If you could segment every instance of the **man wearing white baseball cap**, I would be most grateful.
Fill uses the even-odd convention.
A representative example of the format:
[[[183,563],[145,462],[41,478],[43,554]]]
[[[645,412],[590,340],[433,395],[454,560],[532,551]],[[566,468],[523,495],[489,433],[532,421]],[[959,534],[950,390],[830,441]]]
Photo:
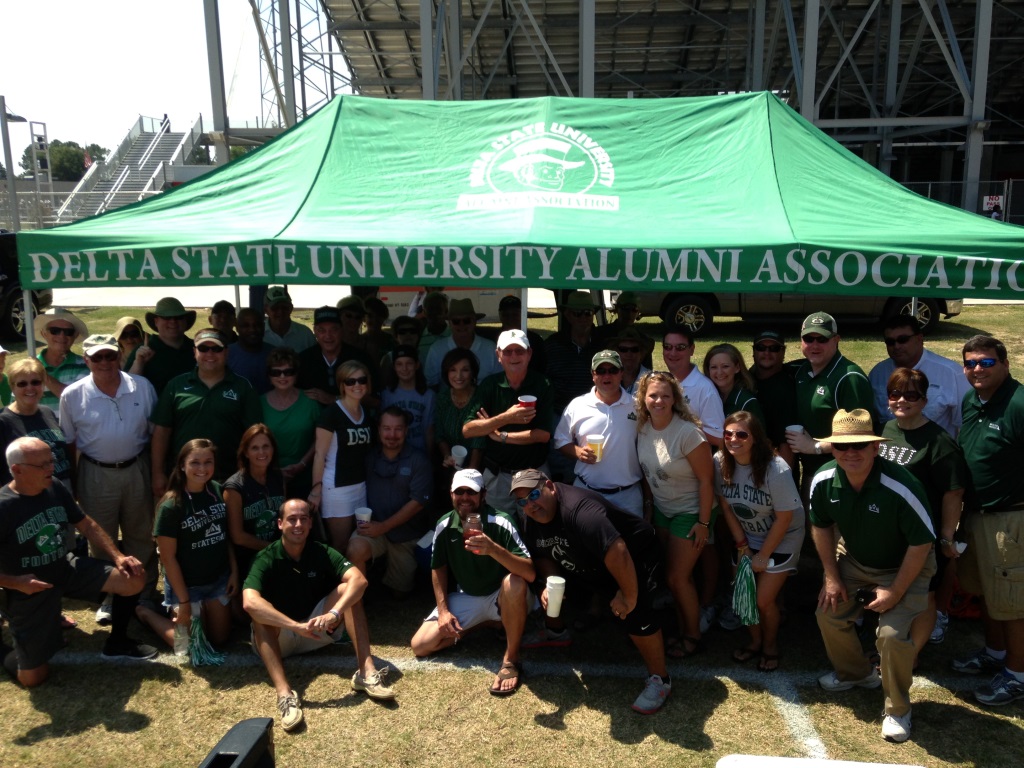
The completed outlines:
[[[482,475],[477,470],[465,469],[456,472],[451,483],[452,510],[440,518],[434,529],[431,579],[437,605],[412,638],[411,645],[416,657],[427,656],[457,643],[466,632],[478,626],[504,627],[507,644],[501,667],[489,691],[494,696],[509,696],[518,689],[523,676],[520,658],[520,643],[527,616],[534,599],[527,585],[536,579],[533,562],[512,517],[487,505]],[[449,592],[448,568],[459,584],[456,592]]]

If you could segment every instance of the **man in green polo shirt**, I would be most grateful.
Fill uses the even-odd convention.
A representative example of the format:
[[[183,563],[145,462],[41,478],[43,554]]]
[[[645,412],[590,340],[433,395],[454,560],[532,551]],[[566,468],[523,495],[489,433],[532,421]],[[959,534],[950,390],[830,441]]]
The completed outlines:
[[[516,692],[521,681],[520,643],[527,616],[534,600],[527,585],[536,579],[533,562],[512,517],[487,505],[483,478],[477,470],[466,469],[455,472],[451,486],[453,510],[441,517],[434,529],[431,579],[437,605],[412,638],[411,645],[416,657],[424,657],[456,644],[465,633],[480,625],[504,627],[507,643],[502,665],[490,689],[491,695],[506,696]],[[458,583],[457,591],[449,592],[449,569]],[[479,525],[478,529],[466,528],[467,523]]]
[[[964,397],[962,408],[963,420],[959,438],[972,480],[964,499],[964,527],[967,546],[957,571],[964,589],[984,596],[985,647],[965,659],[954,660],[953,669],[964,673],[995,672],[993,679],[975,690],[975,699],[988,706],[1004,705],[1024,697],[1024,598],[1019,587],[1024,569],[1024,549],[1020,544],[1024,513],[1024,387],[1010,375],[1006,346],[994,337],[980,335],[967,340],[962,351],[964,371],[972,390]]]
[[[824,569],[824,583],[818,597],[817,620],[833,670],[818,679],[822,688],[831,692],[882,686],[886,702],[881,734],[888,740],[902,743],[909,737],[911,726],[910,690],[916,653],[910,634],[911,623],[927,606],[928,584],[937,567],[932,547],[935,537],[924,489],[908,470],[878,458],[878,443],[886,439],[874,436],[871,413],[864,409],[836,412],[827,441],[831,444],[835,461],[826,463],[813,478],[810,491],[810,517],[814,544]],[[864,655],[855,624],[865,609],[879,613],[876,646],[880,657],[879,672]]]
[[[839,352],[840,337],[835,319],[825,312],[816,312],[804,319],[801,329],[801,351],[805,360],[797,365],[794,373],[796,392],[797,423],[803,426],[803,432],[786,431],[786,438],[793,453],[798,454],[802,470],[801,496],[807,505],[810,482],[817,470],[830,459],[831,447],[827,442],[816,440],[810,436],[827,434],[831,428],[833,418],[839,410],[865,409],[874,419],[873,408],[874,395],[869,381],[863,370]]]
[[[309,652],[333,644],[342,634],[342,622],[352,639],[358,668],[352,679],[352,688],[377,700],[395,699],[395,692],[384,683],[383,676],[376,668],[370,651],[369,634],[361,600],[367,585],[366,578],[339,553],[322,543],[308,540],[313,523],[306,501],[294,499],[285,502],[278,511],[278,525],[282,536],[258,554],[243,585],[243,606],[252,619],[252,645],[264,662],[278,696],[278,704],[283,730],[290,731],[302,723],[303,715],[298,695],[291,687],[284,672],[283,659],[290,655]]]
[[[194,366],[193,341],[184,334],[195,324],[196,314],[194,310],[186,310],[177,298],[165,297],[158,301],[154,310],[145,314],[146,323],[157,333],[150,336],[146,344],[135,348],[128,356],[125,366],[129,373],[141,375],[150,381],[159,395],[171,379],[190,370]]]
[[[196,362],[194,370],[176,377],[169,382],[159,398],[153,414],[152,461],[153,494],[159,498],[166,490],[168,462],[173,460],[185,443],[194,438],[210,439],[216,447],[216,480],[222,482],[237,470],[236,452],[242,435],[248,427],[262,420],[262,412],[259,396],[250,382],[227,369],[225,340],[217,330],[209,328],[196,333],[194,357]]]

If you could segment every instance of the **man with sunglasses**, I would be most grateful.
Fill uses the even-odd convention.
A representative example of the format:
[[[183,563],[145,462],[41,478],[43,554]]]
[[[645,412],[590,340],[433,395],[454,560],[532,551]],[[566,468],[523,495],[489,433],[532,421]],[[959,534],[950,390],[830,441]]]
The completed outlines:
[[[820,687],[831,693],[859,688],[883,688],[885,703],[882,737],[900,743],[909,738],[911,727],[910,689],[916,652],[910,633],[911,622],[927,608],[929,583],[937,567],[933,550],[935,536],[924,488],[909,471],[891,462],[878,459],[878,444],[886,439],[874,435],[871,413],[865,409],[839,410],[833,420],[830,437],[819,437],[832,445],[834,461],[825,464],[815,475],[811,484],[809,513],[813,540],[824,569],[824,584],[820,590],[816,618],[833,670],[819,678]],[[880,659],[877,671],[863,652],[856,624],[865,609],[879,613],[876,646]]]
[[[45,372],[45,389],[39,403],[56,410],[62,393],[69,384],[88,376],[88,370],[82,357],[72,352],[71,348],[77,339],[89,335],[86,325],[70,311],[57,306],[44,314],[37,316],[34,323],[35,334],[47,343],[37,354],[37,358],[43,365]]]
[[[482,475],[474,468],[455,471],[451,486],[452,510],[439,519],[434,529],[431,562],[431,580],[437,605],[412,638],[411,647],[416,657],[424,657],[454,645],[469,631],[479,626],[501,627],[505,630],[506,648],[501,667],[490,689],[493,696],[513,695],[522,681],[522,667],[520,657],[521,638],[529,611],[535,603],[528,586],[536,578],[533,561],[512,517],[487,505]],[[481,529],[468,537],[465,525],[470,515],[480,516]],[[449,591],[449,572],[458,584],[457,591]]]
[[[262,420],[262,410],[259,396],[248,381],[229,370],[226,361],[226,345],[220,332],[208,327],[198,332],[194,338],[196,366],[193,371],[178,376],[171,380],[160,396],[152,416],[154,427],[152,441],[152,493],[160,498],[166,490],[167,471],[183,445],[190,440],[201,437],[211,440],[217,448],[215,479],[222,482],[237,470],[236,452],[242,435],[248,427]]]
[[[457,347],[470,350],[477,358],[480,368],[480,381],[493,374],[500,372],[501,368],[495,356],[495,343],[476,333],[477,320],[484,318],[484,313],[477,313],[470,298],[451,300],[448,310],[448,320],[451,330],[450,336],[438,339],[431,346],[424,363],[424,373],[428,386],[437,389],[441,384],[441,363],[446,354]]]
[[[70,455],[77,457],[77,494],[80,505],[113,541],[122,540],[125,553],[135,557],[146,568],[147,588],[156,587],[157,570],[152,529],[151,471],[148,452],[151,431],[150,418],[158,399],[151,383],[143,377],[121,372],[119,345],[113,335],[94,334],[83,342],[84,357],[91,375],[68,386],[60,400],[60,426],[66,437]],[[110,624],[111,604],[106,600],[96,615],[98,624]],[[91,557],[101,557],[102,553],[91,545]]]
[[[664,333],[662,346],[664,361],[669,372],[679,381],[688,407],[700,420],[704,434],[710,444],[716,449],[723,447],[723,434],[722,430],[725,418],[722,399],[714,385],[691,360],[696,350],[694,333],[685,325],[675,325],[667,328]]]
[[[824,312],[815,312],[805,318],[801,328],[801,352],[806,359],[795,368],[795,377],[797,418],[795,423],[803,426],[803,433],[787,432],[787,440],[794,453],[798,454],[802,469],[801,495],[807,503],[810,483],[814,475],[830,458],[831,448],[827,441],[816,440],[810,436],[825,434],[830,430],[833,418],[839,410],[865,409],[874,416],[874,394],[869,381],[861,368],[843,356],[839,349],[840,336],[835,318]]]
[[[546,577],[557,575],[566,577],[570,589],[588,587],[608,599],[608,605],[640,653],[648,674],[644,689],[632,705],[634,710],[643,714],[652,714],[661,708],[671,691],[659,614],[653,607],[653,596],[662,581],[661,549],[654,528],[647,522],[624,511],[591,490],[553,482],[542,472],[532,469],[518,472],[512,480],[512,493],[526,517],[525,540],[531,549],[542,589],[540,595],[542,606],[547,607]],[[545,618],[548,637],[568,636],[560,618]],[[543,643],[547,645],[567,645],[564,641]]]
[[[952,662],[955,670],[969,674],[994,673],[994,678],[974,691],[977,701],[994,707],[1024,698],[1024,604],[1019,587],[1024,567],[1024,549],[1019,545],[1024,520],[1024,387],[1011,375],[1005,344],[990,336],[979,335],[967,340],[962,351],[965,376],[972,389],[963,401],[963,424],[959,436],[971,479],[964,501],[963,526],[967,548],[960,558],[957,572],[964,589],[984,596],[983,617],[986,646],[969,657]]]
[[[785,364],[786,348],[784,336],[775,329],[764,329],[755,336],[752,349],[754,362],[750,370],[756,381],[756,395],[763,411],[767,436],[780,455],[791,468],[795,467],[795,457],[786,439],[785,427],[797,422],[796,397],[794,379],[795,366]]]
[[[622,379],[621,386],[631,396],[635,396],[639,382],[643,375],[651,371],[653,366],[647,362],[651,359],[652,353],[655,345],[654,340],[647,336],[635,326],[627,326],[616,337],[609,340],[610,349],[617,351],[622,362]]]
[[[603,350],[594,356],[591,364],[594,387],[590,392],[571,401],[563,413],[555,433],[554,444],[561,453],[575,463],[575,486],[588,488],[600,494],[612,503],[638,517],[643,516],[644,500],[640,482],[642,475],[636,449],[636,416],[633,398],[622,389],[622,360],[615,350]],[[596,453],[589,439],[594,434],[604,439],[599,448],[600,454]]]
[[[961,404],[970,387],[960,365],[925,348],[921,326],[912,315],[894,315],[883,322],[883,337],[888,357],[873,367],[868,376],[875,395],[875,412],[882,423],[894,418],[889,408],[887,382],[895,369],[901,367],[919,370],[927,376],[929,383],[926,404],[922,414],[941,427],[955,439],[962,423]]]

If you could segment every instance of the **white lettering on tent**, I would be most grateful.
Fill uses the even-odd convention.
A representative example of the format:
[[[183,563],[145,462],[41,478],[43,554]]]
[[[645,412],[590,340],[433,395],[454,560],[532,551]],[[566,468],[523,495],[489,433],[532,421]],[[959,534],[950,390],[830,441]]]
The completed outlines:
[[[46,284],[56,280],[59,272],[59,262],[50,254],[43,252],[31,253],[28,255],[33,264],[33,282]],[[47,272],[43,272],[44,267],[50,270]]]
[[[59,252],[63,263],[63,272],[65,282],[83,282],[85,276],[78,274],[81,267],[79,261],[81,256],[80,252],[71,251],[67,252]]]
[[[847,287],[854,286],[863,281],[868,272],[867,261],[862,253],[855,251],[847,251],[839,255],[835,262],[834,269],[834,274],[836,282]],[[845,275],[844,264],[850,260],[852,259],[856,269],[855,276],[852,280],[848,280]]]
[[[139,280],[145,279],[146,273],[149,273],[151,279],[160,280],[164,279],[159,267],[159,263],[156,257],[150,249],[145,249],[143,255],[142,261],[140,265],[138,276]]]
[[[440,277],[435,264],[435,249],[431,247],[415,247],[411,249],[415,253],[418,266],[415,277],[418,279],[428,279]]]
[[[511,277],[515,279],[521,279],[525,278],[524,270],[524,248],[521,246],[511,246],[506,252],[506,258],[511,255],[514,266],[514,271]],[[496,271],[494,276],[500,276],[500,271]],[[498,258],[497,247],[495,250],[495,258]]]
[[[623,257],[626,273],[627,280],[634,282],[640,282],[645,281],[650,270],[650,250],[646,254],[646,266],[643,275],[638,275],[634,269],[634,261],[636,254],[636,249],[625,249],[623,253]]]
[[[902,260],[903,255],[896,253],[883,253],[872,262],[871,269],[871,276],[872,282],[882,287],[894,287],[900,283],[899,279],[888,283],[882,279],[883,267],[883,263],[886,259],[895,258],[897,266]]]
[[[973,290],[974,286],[973,282],[974,278],[974,268],[976,263],[987,261],[984,259],[978,259],[971,257],[958,257],[955,261],[956,266],[960,267],[961,263],[965,264],[963,272],[963,281],[957,290]]]
[[[334,270],[334,248],[328,248],[329,265],[326,270],[322,267],[320,259],[320,246],[312,245],[309,248],[309,259],[310,267],[315,277],[323,279],[331,276]]]
[[[550,256],[548,256],[548,248],[536,247],[532,250],[534,250],[541,263],[541,270],[540,279],[547,280],[552,280],[550,268],[553,261],[557,256],[562,247],[556,247],[552,249]]]
[[[106,270],[100,271],[99,265],[97,259],[97,255],[95,251],[87,251],[82,252],[88,263],[88,268],[87,281],[94,282],[103,281],[107,279],[109,274]]]
[[[296,267],[297,249],[295,245],[276,245],[277,271],[278,278],[293,277],[300,277],[301,271]]]
[[[924,280],[925,285],[931,283],[933,288],[942,289],[950,289],[950,284],[946,272],[945,263],[939,258],[933,258],[931,266]]]
[[[581,279],[576,274],[579,270],[582,274],[582,280],[593,280],[594,277],[590,267],[585,248],[580,248],[572,267],[566,279],[571,280]]]
[[[199,256],[201,268],[200,274],[200,278],[207,279],[212,278],[210,263],[210,259],[217,256],[217,251],[216,247],[208,246],[193,247],[193,256]]]
[[[999,286],[999,282],[998,278],[999,274],[1000,260],[994,259],[991,262],[991,279],[987,290],[998,290]]]
[[[730,249],[726,252],[730,254],[731,258],[729,262],[729,276],[726,282],[734,283],[741,281],[738,272],[740,263],[741,249]],[[725,249],[718,251],[724,257]]]
[[[818,279],[814,279],[814,276],[809,276],[808,281],[810,285],[823,285],[828,281],[829,273],[827,264],[822,261],[822,257],[827,260],[831,255],[830,251],[824,250],[820,250],[812,253],[810,266],[812,271],[818,275]]]
[[[484,259],[487,249],[483,246],[472,246],[469,250],[468,256],[471,266],[477,269],[475,273],[471,271],[467,274],[469,278],[478,280],[484,278],[487,274],[488,267],[487,263]],[[495,276],[500,277],[499,271],[500,257],[496,253],[495,258]],[[500,251],[496,247],[494,251]]]
[[[271,251],[271,246],[266,244],[256,245],[247,246],[246,251],[247,256],[255,260],[256,268],[252,274],[256,277],[264,277],[268,276],[265,263],[266,257]]]
[[[394,271],[396,277],[401,278],[403,277],[410,258],[412,255],[412,249],[406,249],[405,258],[400,260],[397,248],[390,247],[385,249],[391,261]]]
[[[718,260],[717,264],[713,262],[710,255],[704,249],[696,249],[697,259],[696,273],[695,282],[703,282],[701,275],[701,267],[703,266],[707,271],[712,283],[718,283],[722,282],[724,249],[717,249]]]
[[[179,279],[188,279],[191,274],[191,267],[185,258],[189,249],[182,247],[172,249],[171,256],[177,270],[172,270],[172,277]]]
[[[917,282],[918,264],[921,257],[919,254],[907,254],[906,256],[908,261],[907,266],[907,270],[908,278],[905,287],[913,289],[924,287],[923,283]]]
[[[786,274],[783,279],[785,283],[793,285],[803,282],[806,275],[806,271],[802,261],[806,256],[806,251],[802,249],[794,249],[787,254],[786,261],[786,268],[792,272]]]
[[[1017,278],[1016,272],[1020,266],[1020,262],[1015,261],[1009,264],[1006,274],[1006,283],[1014,291],[1019,291],[1023,290]]]
[[[675,280],[682,282],[687,282],[685,270],[685,255],[689,251],[680,251],[677,256],[675,267],[672,264],[667,249],[656,249],[648,252],[652,255],[657,255],[657,265],[655,275],[651,282],[671,282]],[[679,278],[674,277],[677,268],[679,273]],[[666,276],[662,277],[662,269],[665,268]]]
[[[767,272],[767,283],[772,284],[781,282],[778,271],[773,251],[769,249],[765,253],[756,273],[749,282],[754,283],[758,283],[762,282],[762,274]]]
[[[220,277],[225,278],[235,277],[244,278],[248,277],[243,266],[237,250],[234,246],[229,246],[227,253],[221,272]]]
[[[128,260],[134,257],[133,251],[108,251],[108,259],[115,259],[117,262],[117,271],[115,280],[120,281],[125,281],[137,279],[137,276],[129,276],[127,272]]]

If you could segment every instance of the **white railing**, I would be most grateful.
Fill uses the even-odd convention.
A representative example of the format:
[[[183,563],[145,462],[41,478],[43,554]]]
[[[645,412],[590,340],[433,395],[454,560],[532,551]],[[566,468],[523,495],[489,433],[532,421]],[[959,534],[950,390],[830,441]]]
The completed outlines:
[[[101,179],[105,161],[95,161],[86,172],[74,189],[65,200],[56,214],[56,223],[67,223],[78,219],[80,211],[84,206],[89,195]]]

